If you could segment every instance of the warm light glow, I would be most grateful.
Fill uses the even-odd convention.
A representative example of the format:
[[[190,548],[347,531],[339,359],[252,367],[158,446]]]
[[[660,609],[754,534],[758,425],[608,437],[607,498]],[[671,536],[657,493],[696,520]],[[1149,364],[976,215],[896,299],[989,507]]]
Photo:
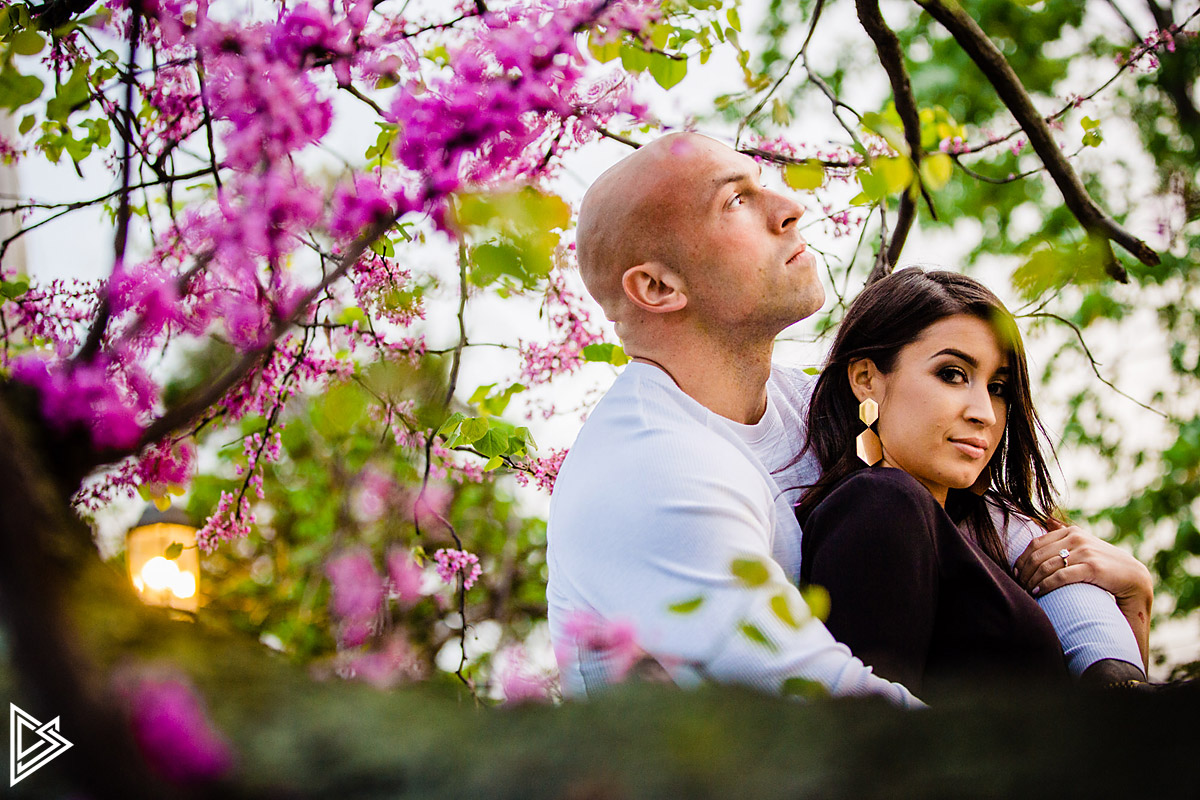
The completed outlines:
[[[196,593],[196,580],[194,576],[187,572],[179,572],[175,578],[171,586],[171,590],[174,595],[181,599],[191,598]]]
[[[160,556],[151,559],[142,567],[141,575],[146,585],[152,590],[161,591],[170,588],[180,573],[175,563]]]

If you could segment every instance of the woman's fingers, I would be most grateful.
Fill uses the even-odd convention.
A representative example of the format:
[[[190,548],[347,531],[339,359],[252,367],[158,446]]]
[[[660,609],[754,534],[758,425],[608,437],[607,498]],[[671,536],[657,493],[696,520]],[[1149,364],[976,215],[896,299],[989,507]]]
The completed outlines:
[[[1014,578],[1029,591],[1052,573],[1061,569],[1072,561],[1086,556],[1090,549],[1090,537],[1080,529],[1074,526],[1067,526],[1035,538],[1017,560],[1014,567]],[[1065,548],[1069,553],[1066,564],[1060,554]]]
[[[1073,583],[1090,582],[1095,576],[1095,570],[1091,564],[1084,562],[1067,566],[1054,570],[1042,580],[1032,587],[1031,592],[1035,597],[1039,597],[1062,586]]]

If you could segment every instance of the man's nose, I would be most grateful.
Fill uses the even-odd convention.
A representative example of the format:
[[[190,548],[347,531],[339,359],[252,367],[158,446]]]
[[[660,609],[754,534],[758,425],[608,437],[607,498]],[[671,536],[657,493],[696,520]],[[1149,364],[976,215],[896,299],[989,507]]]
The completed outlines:
[[[781,231],[785,231],[794,226],[804,214],[806,209],[790,195],[772,192],[775,201],[773,205],[773,227]]]

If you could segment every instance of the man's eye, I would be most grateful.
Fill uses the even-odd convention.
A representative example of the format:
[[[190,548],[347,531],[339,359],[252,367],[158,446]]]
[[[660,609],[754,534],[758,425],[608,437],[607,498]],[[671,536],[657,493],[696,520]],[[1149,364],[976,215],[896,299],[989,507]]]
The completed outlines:
[[[744,201],[744,197],[741,193],[737,193],[732,196],[728,204],[729,207],[731,207],[742,204]]]

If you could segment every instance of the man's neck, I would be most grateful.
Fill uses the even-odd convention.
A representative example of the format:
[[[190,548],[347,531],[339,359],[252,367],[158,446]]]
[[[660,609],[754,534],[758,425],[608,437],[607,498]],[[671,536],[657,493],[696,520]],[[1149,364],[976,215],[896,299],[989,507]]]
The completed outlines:
[[[633,360],[652,365],[664,371],[680,389],[702,405],[717,414],[738,423],[751,424],[758,422],[766,410],[766,385],[771,369],[772,344],[768,343],[759,353],[672,353],[632,354]]]

